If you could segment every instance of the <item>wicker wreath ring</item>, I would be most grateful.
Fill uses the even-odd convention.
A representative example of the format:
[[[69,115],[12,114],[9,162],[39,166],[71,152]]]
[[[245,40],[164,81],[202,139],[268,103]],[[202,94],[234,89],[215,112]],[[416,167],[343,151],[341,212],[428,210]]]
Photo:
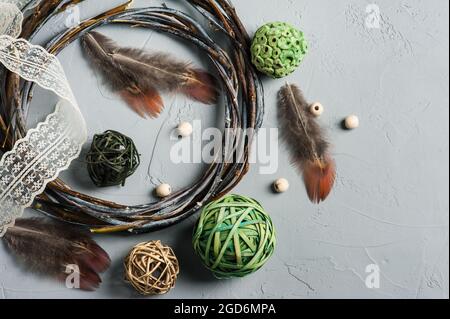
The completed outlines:
[[[165,7],[154,7],[139,9],[127,9],[131,1],[91,19],[82,22],[76,27],[68,30],[52,39],[45,48],[55,56],[71,43],[86,33],[100,26],[108,24],[124,24],[129,26],[147,28],[179,37],[198,47],[208,55],[216,69],[223,87],[226,101],[225,128],[233,133],[227,135],[227,144],[225,138],[222,145],[244,145],[244,152],[235,150],[222,156],[212,163],[202,177],[190,187],[179,191],[159,202],[134,206],[127,206],[89,196],[75,191],[59,179],[49,185],[43,194],[36,199],[33,208],[47,215],[63,221],[88,227],[93,231],[103,233],[127,230],[134,233],[149,232],[173,225],[190,216],[206,203],[227,193],[236,186],[247,172],[249,167],[249,152],[253,137],[248,131],[256,132],[261,126],[264,112],[263,88],[249,59],[250,39],[233,6],[228,0],[185,0],[185,4],[197,10],[209,23],[213,32],[224,34],[229,40],[230,48],[221,47],[196,20],[182,12]],[[6,142],[1,147],[1,151],[5,152],[11,149],[15,142],[26,134],[25,115],[30,105],[35,84],[22,80],[16,74],[6,71],[1,73],[0,81],[2,84],[5,108],[1,115],[5,120],[7,128],[0,125],[0,139]],[[37,32],[54,16],[81,0],[52,0],[44,1],[34,0],[28,6],[33,13],[24,20],[21,37],[31,41]]]

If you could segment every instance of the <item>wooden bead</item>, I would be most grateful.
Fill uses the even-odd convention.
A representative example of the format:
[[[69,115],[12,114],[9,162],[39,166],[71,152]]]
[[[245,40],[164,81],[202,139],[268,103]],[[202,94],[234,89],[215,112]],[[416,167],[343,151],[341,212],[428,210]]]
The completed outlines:
[[[314,103],[313,103],[310,108],[310,112],[315,116],[318,117],[322,115],[324,111],[324,108],[322,104],[318,102]]]
[[[288,190],[290,185],[289,184],[288,180],[284,178],[279,178],[281,179],[276,180],[273,185],[274,190],[278,193],[283,193],[287,191]]]
[[[170,185],[168,184],[160,184],[156,189],[156,195],[161,198],[167,197],[168,196],[172,193],[172,189]]]
[[[177,130],[177,132],[179,136],[183,137],[187,137],[193,134],[193,126],[188,122],[182,122],[178,125]]]
[[[358,128],[360,124],[359,119],[356,115],[350,115],[352,116],[348,116],[345,120],[345,127],[350,130]]]

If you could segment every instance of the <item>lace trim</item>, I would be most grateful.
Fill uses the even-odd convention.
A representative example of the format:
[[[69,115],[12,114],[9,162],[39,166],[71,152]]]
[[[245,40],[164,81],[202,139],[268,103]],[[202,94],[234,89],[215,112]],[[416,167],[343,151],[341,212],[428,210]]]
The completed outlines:
[[[23,14],[22,13],[17,6],[12,3],[11,4],[12,0],[7,1],[5,0],[0,0],[0,7],[3,12],[0,15],[1,19],[0,20],[0,34],[8,35],[13,37],[17,37],[21,33],[22,29]]]
[[[0,0],[0,31],[5,34],[0,36],[0,61],[6,68],[27,80],[35,82],[40,86],[57,94],[62,100],[57,104],[55,112],[49,115],[44,122],[38,124],[36,128],[29,130],[25,137],[16,142],[12,150],[4,155],[0,161],[0,237],[5,233],[8,227],[14,225],[15,219],[21,216],[24,209],[32,204],[35,197],[43,192],[47,184],[56,179],[60,172],[68,168],[72,161],[79,156],[82,146],[87,138],[87,131],[84,119],[79,109],[61,64],[55,56],[50,54],[40,46],[33,45],[23,39],[14,39],[20,32],[23,15],[14,3],[22,6],[30,1],[18,0]]]

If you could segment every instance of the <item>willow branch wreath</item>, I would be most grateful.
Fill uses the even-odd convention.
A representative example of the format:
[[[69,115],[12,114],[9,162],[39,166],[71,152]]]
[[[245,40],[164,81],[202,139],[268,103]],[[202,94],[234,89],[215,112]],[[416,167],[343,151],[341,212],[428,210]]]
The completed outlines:
[[[248,171],[249,165],[249,153],[254,134],[261,126],[264,112],[263,88],[249,58],[250,46],[250,39],[230,0],[185,0],[184,2],[198,11],[209,24],[208,30],[186,13],[163,6],[138,9],[129,9],[130,1],[125,4],[83,22],[74,28],[68,30],[52,39],[45,47],[49,52],[56,55],[71,43],[95,28],[109,24],[117,24],[150,29],[178,37],[201,49],[213,62],[222,85],[226,101],[225,116],[225,128],[228,133],[222,142],[224,150],[232,146],[232,152],[224,151],[209,167],[202,177],[190,187],[179,191],[158,202],[133,206],[128,206],[96,198],[74,191],[60,179],[48,185],[44,193],[37,198],[32,208],[51,217],[74,224],[88,227],[94,232],[104,233],[128,230],[134,233],[148,232],[171,226],[190,216],[209,201],[223,196],[236,186]],[[34,84],[20,79],[16,74],[4,70],[0,75],[1,87],[4,107],[0,115],[0,131],[1,151],[5,152],[11,149],[15,142],[27,133],[25,119],[33,96]],[[54,16],[82,0],[55,0],[43,1],[35,0],[28,5],[32,13],[24,21],[21,37],[31,41],[36,33]],[[227,46],[221,46],[214,41],[212,35],[218,32],[224,34],[229,40]],[[244,145],[244,153],[238,150],[239,145]]]

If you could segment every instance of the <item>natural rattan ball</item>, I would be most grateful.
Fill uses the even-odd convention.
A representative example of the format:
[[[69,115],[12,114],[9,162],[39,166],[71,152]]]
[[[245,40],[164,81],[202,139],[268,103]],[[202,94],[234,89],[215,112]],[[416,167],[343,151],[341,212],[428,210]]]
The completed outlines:
[[[210,269],[217,278],[224,278],[243,277],[260,269],[273,254],[276,243],[275,231],[271,219],[258,202],[247,197],[236,195],[227,195],[221,199],[211,203],[204,208],[194,231],[193,243],[194,249],[208,269]]]
[[[95,135],[89,152],[86,157],[89,175],[96,186],[101,187],[124,185],[126,179],[134,173],[140,164],[140,156],[132,139],[117,131],[109,130],[101,134]]]
[[[173,251],[170,247],[162,245],[160,241],[152,241],[150,242],[142,243],[135,246],[126,258],[124,262],[125,270],[125,278],[137,291],[143,295],[160,295],[168,293],[175,285],[177,277],[179,273],[179,263]]]

